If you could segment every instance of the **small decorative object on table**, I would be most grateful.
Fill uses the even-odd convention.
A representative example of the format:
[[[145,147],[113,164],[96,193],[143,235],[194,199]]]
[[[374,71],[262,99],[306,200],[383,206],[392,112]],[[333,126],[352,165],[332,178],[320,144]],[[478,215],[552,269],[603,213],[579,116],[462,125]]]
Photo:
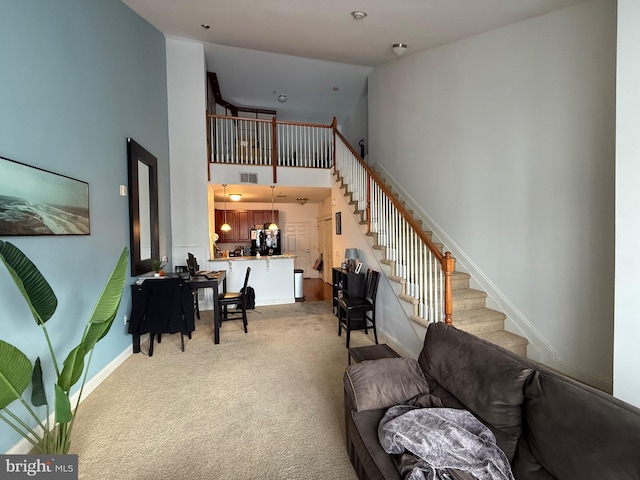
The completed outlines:
[[[164,273],[163,269],[165,265],[159,260],[153,260],[152,263],[152,269],[155,273],[154,272],[154,276],[159,277],[164,276],[165,273]]]

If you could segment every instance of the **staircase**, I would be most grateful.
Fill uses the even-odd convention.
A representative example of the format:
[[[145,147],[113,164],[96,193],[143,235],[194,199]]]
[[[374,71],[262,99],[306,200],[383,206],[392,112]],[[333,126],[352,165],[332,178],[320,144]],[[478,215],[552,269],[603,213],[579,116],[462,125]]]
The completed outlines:
[[[464,272],[455,271],[452,276],[452,292],[453,308],[452,321],[454,326],[507,349],[517,354],[526,356],[528,340],[503,329],[506,316],[501,312],[486,307],[487,293],[470,287],[470,275]],[[395,262],[386,258],[386,248],[377,244],[377,233],[365,233],[372,241],[372,249],[379,253],[379,259],[380,263],[389,267],[389,272],[385,272],[390,280],[400,284],[398,298],[412,306],[415,314],[410,315],[411,320],[424,327],[429,324],[424,319],[417,315],[417,302],[415,298],[405,293],[404,279],[395,274]],[[361,225],[367,225],[363,210],[359,210],[351,192],[341,176],[339,171],[334,169],[333,174],[348,203],[353,207],[353,214],[358,218]],[[422,225],[422,220],[409,210],[410,214]],[[443,244],[435,243],[442,251]],[[403,203],[401,199],[394,190],[394,195]],[[386,187],[393,191],[392,186],[387,183]],[[425,231],[430,237],[432,232]]]

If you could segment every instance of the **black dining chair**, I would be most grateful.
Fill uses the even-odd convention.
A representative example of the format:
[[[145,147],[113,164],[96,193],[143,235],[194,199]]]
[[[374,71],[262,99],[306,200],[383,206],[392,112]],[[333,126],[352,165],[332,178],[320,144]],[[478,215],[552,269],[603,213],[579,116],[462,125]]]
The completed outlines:
[[[150,333],[149,356],[153,355],[155,337],[160,344],[163,334],[181,333],[181,351],[185,350],[184,334],[190,339],[195,328],[192,293],[191,289],[182,278],[165,278],[159,279],[151,278],[138,285],[134,285],[132,289],[132,308],[128,331],[139,340],[139,336],[146,333]]]
[[[240,292],[226,292],[219,298],[218,303],[219,308],[221,308],[221,315],[220,317],[222,321],[231,320],[242,319],[243,323],[244,331],[246,334],[248,332],[247,325],[247,316],[246,312],[247,308],[247,290],[248,282],[251,270],[251,267],[247,267],[243,287]],[[231,306],[236,306],[236,308],[241,310],[241,315],[229,316],[227,308]]]
[[[338,299],[338,309],[339,337],[343,328],[346,332],[346,347],[349,348],[351,330],[364,330],[367,335],[369,329],[373,329],[375,342],[378,345],[375,317],[375,306],[380,273],[368,268],[365,281],[365,291],[363,297],[357,297],[349,296]]]

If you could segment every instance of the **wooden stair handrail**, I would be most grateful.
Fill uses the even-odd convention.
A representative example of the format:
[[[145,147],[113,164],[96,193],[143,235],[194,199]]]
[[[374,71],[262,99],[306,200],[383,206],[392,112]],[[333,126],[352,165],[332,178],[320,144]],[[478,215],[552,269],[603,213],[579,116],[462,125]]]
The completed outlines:
[[[407,222],[416,232],[420,238],[429,248],[442,265],[445,257],[445,256],[434,244],[430,237],[426,234],[419,223],[410,215],[406,209],[386,186],[381,180],[379,176],[361,159],[359,155],[340,132],[336,130],[336,134],[340,137],[351,152],[357,159],[361,165],[366,171],[368,175],[374,179],[381,189],[390,199],[396,208]],[[370,204],[368,200],[366,204]]]
[[[452,324],[452,274],[455,269],[455,261],[450,252],[443,253],[436,247],[431,239],[424,231],[421,225],[413,217],[392,193],[381,180],[379,176],[369,167],[336,127],[334,121],[334,134],[340,137],[344,143],[367,173],[368,177],[373,179],[386,196],[387,196],[404,219],[409,224],[419,237],[427,246],[431,252],[438,260],[442,268],[444,276],[444,321],[448,324]],[[367,187],[367,210],[369,210],[370,200],[370,194],[369,187]],[[367,213],[367,221],[370,226],[370,217]],[[335,167],[335,156],[334,158],[334,169]]]

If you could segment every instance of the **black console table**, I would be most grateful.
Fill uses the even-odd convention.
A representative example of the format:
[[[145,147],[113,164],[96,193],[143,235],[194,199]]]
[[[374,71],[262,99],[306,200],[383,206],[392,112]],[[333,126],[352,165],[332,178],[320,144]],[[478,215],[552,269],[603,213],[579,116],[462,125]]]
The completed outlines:
[[[334,267],[332,270],[332,306],[333,304],[335,314],[338,315],[338,302],[340,298],[355,297],[353,298],[364,297],[365,289],[365,273],[355,273],[339,268]]]

